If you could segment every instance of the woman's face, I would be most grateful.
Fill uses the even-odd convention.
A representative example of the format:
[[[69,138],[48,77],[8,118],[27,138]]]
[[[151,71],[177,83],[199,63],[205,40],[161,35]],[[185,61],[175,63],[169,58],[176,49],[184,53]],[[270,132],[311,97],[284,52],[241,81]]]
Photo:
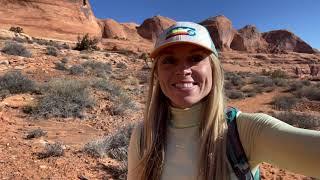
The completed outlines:
[[[180,108],[187,108],[200,101],[210,93],[212,86],[212,71],[209,57],[210,53],[206,50],[198,46],[185,44],[187,45],[173,45],[161,51],[158,56],[158,60],[156,70],[161,89],[166,96],[170,101],[172,106]]]

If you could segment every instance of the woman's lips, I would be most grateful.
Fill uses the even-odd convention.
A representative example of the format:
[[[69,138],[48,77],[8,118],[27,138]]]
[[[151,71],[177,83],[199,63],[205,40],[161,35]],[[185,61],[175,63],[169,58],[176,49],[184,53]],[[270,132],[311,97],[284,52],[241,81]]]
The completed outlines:
[[[178,83],[174,83],[173,86],[178,89],[181,90],[189,90],[194,88],[197,84],[196,82],[180,82]]]

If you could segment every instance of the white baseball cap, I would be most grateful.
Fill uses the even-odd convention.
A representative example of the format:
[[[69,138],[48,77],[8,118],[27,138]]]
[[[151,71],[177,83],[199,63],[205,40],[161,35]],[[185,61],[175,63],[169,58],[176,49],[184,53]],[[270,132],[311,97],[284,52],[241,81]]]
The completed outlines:
[[[160,50],[161,50],[169,46],[176,44],[185,44],[187,43],[196,45],[204,48],[210,51],[217,57],[218,57],[218,53],[217,52],[214,44],[207,29],[203,26],[196,23],[190,22],[176,22],[176,23],[165,30],[160,34],[156,41],[154,48],[151,53],[150,56],[152,58],[156,57]]]

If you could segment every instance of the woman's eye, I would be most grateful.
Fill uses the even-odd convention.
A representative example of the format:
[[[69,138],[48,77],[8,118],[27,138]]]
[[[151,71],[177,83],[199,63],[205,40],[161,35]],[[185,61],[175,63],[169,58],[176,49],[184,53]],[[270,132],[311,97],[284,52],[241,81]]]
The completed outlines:
[[[193,62],[198,62],[202,61],[205,57],[203,55],[198,54],[190,56],[190,60]]]
[[[175,60],[173,57],[170,56],[168,57],[163,58],[161,62],[163,63],[161,64],[174,64]]]

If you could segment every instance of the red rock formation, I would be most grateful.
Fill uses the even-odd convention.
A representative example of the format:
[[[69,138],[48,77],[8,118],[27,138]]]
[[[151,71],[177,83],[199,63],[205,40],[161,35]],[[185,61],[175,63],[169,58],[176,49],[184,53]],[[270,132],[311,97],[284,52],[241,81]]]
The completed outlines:
[[[320,65],[318,64],[309,64],[310,71],[310,75],[313,76],[317,76],[320,71]]]
[[[315,53],[315,52],[312,47],[297,36],[287,30],[274,30],[276,31],[271,31],[264,33],[263,34],[263,38],[268,42],[269,46],[269,51],[272,53],[283,52],[283,51],[303,53]]]
[[[140,36],[141,36],[144,38],[151,40],[155,40],[156,37],[165,29],[169,27],[175,23],[175,21],[169,18],[160,16],[154,16],[154,17],[146,19],[137,29]]]
[[[236,30],[232,27],[232,23],[229,19],[222,15],[220,15],[218,16],[209,18],[199,23],[207,28],[216,47],[217,48],[223,51],[228,50],[230,49],[230,45],[236,32]]]
[[[5,29],[8,29],[12,26],[19,26],[23,28],[25,33],[37,37],[43,37],[68,40],[76,40],[78,35],[82,35],[86,33],[96,36],[101,36],[101,31],[96,19],[92,11],[88,0],[31,0],[1,0],[0,13],[0,26]]]
[[[138,25],[134,23],[119,23],[112,19],[103,19],[98,21],[101,27],[102,31],[102,38],[106,38],[122,40],[139,40],[144,39],[138,34],[137,29]]]
[[[127,37],[126,33],[125,33],[123,28],[121,24],[117,22],[112,19],[104,19],[106,20],[101,20],[99,21],[101,26],[102,26],[102,38],[113,38],[126,39]]]
[[[255,26],[251,25],[248,25],[238,31],[235,35],[230,46],[231,48],[232,49],[240,51],[255,52],[267,52],[267,48],[268,46],[267,42],[263,39],[261,34]]]

